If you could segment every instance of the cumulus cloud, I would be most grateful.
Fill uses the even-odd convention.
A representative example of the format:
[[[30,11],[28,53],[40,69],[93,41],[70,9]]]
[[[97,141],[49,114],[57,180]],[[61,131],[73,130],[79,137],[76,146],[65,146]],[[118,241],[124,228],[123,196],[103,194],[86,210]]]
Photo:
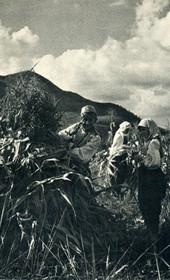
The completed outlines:
[[[36,34],[32,34],[32,31],[28,28],[30,27],[26,26],[20,30],[16,32],[13,32],[11,38],[12,36],[12,42],[16,43],[20,43],[22,42],[26,44],[33,45],[34,45],[38,42],[39,38]]]
[[[104,102],[110,102],[117,103],[129,110],[142,117],[152,117],[160,122],[164,120],[169,109],[169,100],[170,82],[169,77],[170,67],[169,63],[170,43],[170,12],[166,12],[166,8],[168,4],[168,0],[144,0],[141,4],[136,7],[136,16],[132,37],[124,42],[109,37],[102,47],[96,50],[88,49],[67,50],[59,57],[49,54],[42,57],[35,56],[31,53],[30,46],[34,49],[39,39],[27,26],[17,32],[11,33],[11,30],[0,25],[0,46],[4,55],[4,60],[1,59],[1,71],[10,70],[12,72],[19,70],[21,66],[27,69],[38,61],[41,62],[35,67],[36,72],[44,76],[49,79],[62,89],[76,92],[89,99]],[[122,3],[125,1],[113,1],[113,3]],[[30,47],[25,49],[25,44]],[[13,49],[18,46],[13,54]]]
[[[136,15],[137,33],[138,36],[145,38],[145,40],[149,38],[154,41],[160,43],[163,47],[168,48],[170,47],[170,35],[168,31],[170,27],[170,12],[164,17],[161,18],[161,14],[165,8],[169,3],[169,0],[149,0],[151,1],[144,0],[142,4],[143,5],[138,6]]]
[[[102,102],[107,101],[117,103],[143,117],[146,116],[157,117],[158,111],[161,117],[168,110],[169,102],[169,95],[170,85],[169,74],[170,68],[169,63],[170,31],[170,13],[163,13],[169,0],[144,0],[141,5],[138,5],[136,9],[136,20],[132,38],[124,42],[118,41],[110,37],[100,49],[93,51],[90,49],[68,50],[59,57],[54,57],[50,55],[42,57],[39,64],[36,69],[40,73],[50,79],[60,87],[66,90],[71,90],[79,93],[85,97]],[[119,3],[123,1],[113,1],[113,4]]]
[[[0,20],[0,54],[1,52],[0,61],[1,67],[0,71],[0,75],[3,75],[23,70],[31,68],[33,66],[32,57],[35,52],[35,47],[39,41],[39,37],[35,34],[33,34],[31,30],[26,26],[20,30],[16,32],[12,32],[10,28],[5,27]]]

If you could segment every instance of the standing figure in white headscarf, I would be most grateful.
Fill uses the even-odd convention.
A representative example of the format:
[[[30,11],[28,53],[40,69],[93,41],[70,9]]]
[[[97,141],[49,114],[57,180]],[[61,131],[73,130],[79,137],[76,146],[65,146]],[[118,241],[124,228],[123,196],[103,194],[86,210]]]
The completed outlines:
[[[119,128],[116,132],[113,139],[113,142],[109,150],[109,154],[110,168],[113,174],[114,172],[114,168],[116,168],[115,174],[111,178],[111,184],[114,185],[114,184],[119,185],[125,182],[127,175],[127,165],[126,161],[127,155],[128,152],[131,147],[129,143],[131,137],[131,133],[132,127],[130,123],[126,121],[125,121],[120,124]]]
[[[138,126],[140,145],[140,149],[139,154],[135,155],[135,160],[139,165],[139,178],[138,195],[139,207],[144,219],[146,226],[150,233],[153,238],[157,238],[159,227],[159,218],[161,211],[161,202],[165,195],[167,182],[166,184],[165,176],[161,169],[162,146],[161,145],[161,135],[158,127],[152,119],[147,118],[141,120]]]

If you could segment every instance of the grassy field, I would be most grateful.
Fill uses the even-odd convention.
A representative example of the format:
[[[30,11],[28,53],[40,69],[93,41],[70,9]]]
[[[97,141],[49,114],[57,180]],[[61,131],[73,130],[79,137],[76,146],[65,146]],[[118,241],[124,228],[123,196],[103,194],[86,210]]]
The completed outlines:
[[[3,153],[1,159],[1,187],[0,191],[1,227],[0,235],[1,239],[1,260],[0,279],[88,279],[105,279],[109,280],[114,279],[122,280],[133,279],[169,279],[170,259],[170,222],[169,218],[170,210],[170,192],[168,188],[166,197],[163,202],[160,226],[160,234],[157,249],[150,239],[138,208],[137,193],[136,185],[134,180],[129,181],[129,185],[124,188],[123,195],[117,196],[113,189],[108,191],[108,175],[106,171],[91,180],[69,169],[66,159],[61,159],[61,149],[46,145],[32,144],[28,138],[19,139],[4,137],[1,146]],[[100,160],[91,162],[92,172],[99,172]]]
[[[56,132],[60,127],[62,120],[62,115],[52,101],[46,98],[33,80],[32,88],[23,87],[11,89],[11,94],[1,103],[1,129],[0,152],[0,273],[0,279],[6,279],[52,280],[56,279],[87,280],[109,280],[113,279],[120,280],[170,280],[170,274],[170,189],[168,185],[166,197],[163,202],[160,223],[160,234],[156,245],[149,237],[138,207],[136,176],[129,177],[128,185],[124,186],[122,195],[118,196],[113,189],[109,189],[109,179],[106,165],[101,171],[102,156],[96,157],[91,163],[93,178],[87,178],[69,167],[69,159],[58,138]],[[63,119],[63,127],[71,124],[72,120],[78,117],[74,115]],[[100,118],[98,125],[105,136],[106,134],[106,123]],[[17,91],[22,92],[22,100],[18,99]],[[166,161],[166,171],[168,176],[169,168]]]

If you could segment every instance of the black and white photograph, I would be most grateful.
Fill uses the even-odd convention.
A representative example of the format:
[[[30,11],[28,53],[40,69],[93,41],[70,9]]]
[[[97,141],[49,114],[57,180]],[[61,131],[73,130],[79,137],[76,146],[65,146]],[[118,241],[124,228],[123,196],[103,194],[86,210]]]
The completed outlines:
[[[170,280],[170,275],[170,0],[0,0],[0,280]]]

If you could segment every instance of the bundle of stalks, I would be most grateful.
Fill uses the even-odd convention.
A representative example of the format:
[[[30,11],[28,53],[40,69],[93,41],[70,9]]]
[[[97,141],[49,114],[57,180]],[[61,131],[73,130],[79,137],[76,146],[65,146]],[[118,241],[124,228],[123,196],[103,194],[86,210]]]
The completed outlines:
[[[169,189],[163,205],[161,221],[162,229],[160,234],[159,247],[155,249],[155,244],[150,244],[137,204],[136,188],[132,193],[125,185],[127,190],[122,197],[115,196],[114,190],[109,185],[109,176],[106,158],[104,153],[99,154],[99,158],[91,163],[91,169],[95,178],[91,179],[70,168],[68,164],[67,151],[62,147],[56,134],[56,129],[60,128],[60,121],[61,115],[57,110],[52,101],[48,100],[42,92],[36,85],[36,81],[27,88],[22,81],[16,89],[10,91],[0,108],[2,117],[1,122],[0,157],[0,279],[27,279],[31,280],[60,279],[101,280],[154,279],[169,280],[170,258],[169,250],[170,246],[169,232],[170,228],[169,217],[170,194]],[[133,187],[136,182],[131,177],[128,183]]]
[[[1,246],[0,251],[2,272],[9,271],[13,268],[17,268],[22,271],[22,275],[31,269],[35,274],[39,268],[39,264],[52,262],[54,267],[56,265],[60,266],[60,259],[67,258],[68,249],[76,258],[81,259],[85,254],[87,259],[92,257],[94,251],[97,257],[96,261],[100,262],[106,258],[110,244],[117,247],[117,234],[115,225],[116,221],[115,215],[104,207],[99,205],[95,199],[94,192],[90,179],[70,169],[63,160],[60,160],[61,149],[56,149],[54,158],[54,149],[49,154],[49,147],[41,147],[31,144],[28,139],[6,142],[3,145],[4,150],[1,168],[1,190],[0,203],[1,217],[0,221],[1,225]],[[125,225],[121,224],[121,228],[125,230]]]

